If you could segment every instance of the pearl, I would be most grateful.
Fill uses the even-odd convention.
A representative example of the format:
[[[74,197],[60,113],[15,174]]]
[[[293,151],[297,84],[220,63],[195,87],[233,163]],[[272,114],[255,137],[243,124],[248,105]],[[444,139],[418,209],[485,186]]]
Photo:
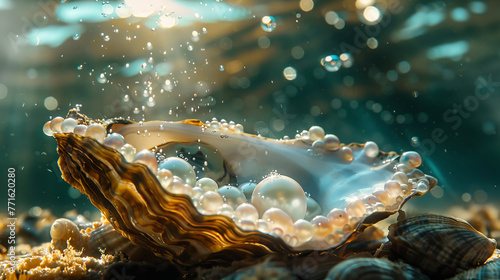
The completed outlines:
[[[171,193],[174,194],[184,194],[185,188],[185,184],[183,180],[179,177],[177,176],[173,176],[171,183],[166,186],[166,190]]]
[[[305,217],[307,206],[307,202],[305,194],[301,186],[294,180],[289,177],[280,175],[272,175],[261,181],[254,190],[252,196],[252,204],[256,207],[260,214],[262,214],[269,209],[273,207],[279,208],[289,215],[294,221]]]
[[[400,163],[407,165],[413,168],[416,168],[420,166],[422,162],[422,160],[420,156],[417,152],[411,151],[410,151],[402,154],[400,158]]]
[[[235,187],[231,186],[224,186],[218,189],[219,193],[222,197],[225,203],[229,204],[230,205],[234,208],[238,207],[241,204],[247,202],[245,197],[241,190]]]
[[[418,182],[417,187],[418,188],[416,188],[418,192],[423,193],[427,192],[429,190],[429,186],[425,182],[421,180],[421,181]]]
[[[242,133],[244,132],[244,128],[243,125],[239,124],[236,124],[234,127],[234,131],[237,133]]]
[[[235,217],[239,219],[240,220],[257,221],[259,217],[259,214],[256,208],[251,204],[247,203],[242,203],[244,204],[239,205],[234,212]]]
[[[328,134],[324,137],[324,141],[323,139],[325,149],[329,150],[330,151],[335,151],[339,149],[340,147],[340,142],[338,137],[334,135],[330,134]]]
[[[238,220],[235,224],[243,230],[249,231],[254,230],[255,230],[255,225],[253,221],[243,220]]]
[[[135,158],[136,150],[133,146],[129,144],[125,144],[120,148],[120,152],[128,162],[133,162]]]
[[[54,133],[50,127],[51,121],[49,121],[45,123],[43,127],[43,131],[45,135],[49,136],[53,136]]]
[[[319,140],[315,140],[317,141],[314,141],[311,147],[314,153],[317,154],[322,153],[324,150],[324,145],[323,141]]]
[[[397,181],[401,184],[407,184],[408,182],[408,178],[406,174],[402,172],[396,172],[392,177],[391,179]]]
[[[224,204],[218,208],[218,210],[217,214],[220,215],[224,215],[228,217],[232,218],[234,214],[234,209],[231,205],[227,204]],[[252,224],[253,226],[253,221]]]
[[[372,205],[376,203],[381,202],[379,198],[373,195],[367,195],[369,196],[365,196],[362,200],[365,204],[370,205]]]
[[[358,198],[347,203],[346,208],[346,213],[351,217],[362,217],[366,212],[366,207],[364,203],[360,200]]]
[[[218,211],[219,207],[223,205],[223,199],[217,192],[209,191],[203,194],[200,198],[200,205],[203,209],[204,210],[204,214],[216,214]]]
[[[307,242],[312,239],[314,233],[313,232],[313,226],[310,222],[303,219],[298,219],[294,224],[294,233],[295,235],[298,239],[298,243],[303,243]]]
[[[312,228],[313,226],[314,239],[318,239],[322,240],[326,238],[326,236],[332,233],[333,232],[331,223],[330,223],[329,219],[323,216],[319,215],[320,216],[317,216],[311,220]]]
[[[265,233],[269,233],[269,227],[268,222],[262,219],[258,219],[255,223],[255,229],[261,232]]]
[[[386,182],[384,186],[384,190],[392,197],[396,197],[402,195],[402,190],[399,182],[398,182],[394,180],[390,180]]]
[[[378,145],[375,142],[369,141],[367,142],[366,142],[363,149],[366,156],[370,158],[375,158],[379,153],[379,149]]]
[[[159,167],[161,169],[169,169],[175,176],[179,176],[185,183],[195,187],[196,179],[196,175],[194,170],[192,166],[186,161],[182,159],[175,157],[170,157],[160,162]]]
[[[99,124],[92,124],[87,127],[87,128],[85,136],[87,137],[91,137],[92,138],[102,144],[106,135],[106,132],[103,126]]]
[[[151,172],[156,173],[158,168],[158,164],[155,156],[151,151],[147,150],[142,150],[135,155],[134,162],[137,163],[141,163],[145,165],[149,168]]]
[[[323,128],[319,126],[311,126],[309,130],[309,139],[311,139],[313,141],[319,140],[323,140],[325,136],[325,132]]]
[[[252,194],[254,190],[257,185],[257,184],[252,182],[248,182],[239,186],[239,188],[243,193],[248,201],[251,201]]]
[[[346,211],[345,211],[341,209],[334,208],[328,213],[327,217],[330,221],[333,226],[338,228],[342,228],[344,225],[348,223],[349,218]]]
[[[204,191],[202,188],[198,187],[194,187],[193,190],[193,198],[198,198],[198,199],[203,195]]]
[[[114,149],[118,150],[123,146],[127,143],[126,142],[123,136],[117,133],[113,133],[109,135],[108,136],[104,141],[103,144]]]
[[[307,208],[306,212],[305,217],[306,220],[310,220],[316,216],[321,214],[322,210],[321,206],[313,199],[309,197],[306,197]]]
[[[64,118],[60,117],[56,117],[50,121],[50,126],[51,130],[55,133],[60,133],[62,132],[61,127],[61,125],[64,120]]]
[[[80,125],[77,125],[74,129],[73,133],[76,134],[80,135],[81,136],[85,136],[86,134],[87,126],[82,124],[78,124]]]
[[[288,214],[282,210],[274,207],[273,207],[264,212],[262,219],[268,222],[268,226],[273,234],[277,234],[278,236],[293,232],[293,224],[292,220]]]
[[[201,188],[204,192],[208,191],[212,191],[217,192],[218,188],[218,184],[213,179],[206,177],[200,179],[195,183],[195,187],[197,187]]]
[[[380,190],[373,192],[373,195],[379,198],[381,202],[385,205],[389,205],[390,204],[390,200],[389,195],[386,191]]]
[[[353,160],[353,151],[348,147],[342,147],[341,151],[341,155],[344,160],[349,162]]]
[[[173,180],[173,175],[171,171],[167,169],[159,169],[157,173],[157,177],[160,183],[165,190],[167,190],[172,182]]]
[[[76,126],[77,126],[77,121],[72,118],[67,118],[69,119],[65,119],[61,124],[61,129],[63,133],[73,133]]]

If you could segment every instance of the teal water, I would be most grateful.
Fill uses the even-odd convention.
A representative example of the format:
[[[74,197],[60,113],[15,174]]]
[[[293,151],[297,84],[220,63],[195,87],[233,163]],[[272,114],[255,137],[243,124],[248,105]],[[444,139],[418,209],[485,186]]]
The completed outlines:
[[[343,143],[374,141],[385,151],[417,150],[424,158],[424,170],[439,179],[439,189],[411,203],[420,210],[440,212],[453,205],[498,203],[500,197],[499,184],[500,67],[498,3],[494,1],[343,1],[225,1],[166,1],[164,5],[148,6],[135,1],[128,1],[128,9],[122,2],[68,1],[19,1],[0,0],[0,7],[0,81],[0,175],[6,179],[9,166],[16,168],[17,210],[24,212],[35,206],[50,209],[59,216],[67,210],[93,211],[92,205],[59,177],[55,140],[42,134],[42,125],[52,117],[62,116],[77,104],[82,104],[82,112],[93,118],[128,116],[136,120],[178,120],[195,117],[204,121],[217,117],[243,124],[247,132],[275,138],[291,136],[313,125],[320,125],[329,133],[337,134]],[[273,17],[271,22],[261,22],[266,15]]]

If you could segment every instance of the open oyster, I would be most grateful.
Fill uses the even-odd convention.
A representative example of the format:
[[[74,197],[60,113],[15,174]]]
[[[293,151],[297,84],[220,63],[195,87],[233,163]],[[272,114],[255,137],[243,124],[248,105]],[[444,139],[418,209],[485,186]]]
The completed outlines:
[[[182,265],[206,263],[227,264],[237,260],[256,258],[272,253],[288,256],[306,256],[313,253],[341,255],[343,245],[367,227],[397,212],[408,199],[424,194],[436,184],[436,180],[416,169],[422,162],[417,152],[407,152],[400,155],[381,152],[374,142],[344,145],[334,135],[326,134],[321,127],[313,127],[292,139],[276,140],[243,133],[242,125],[214,120],[205,124],[197,120],[188,120],[180,122],[145,122],[136,123],[123,119],[93,121],[73,109],[66,118],[55,118],[44,126],[44,132],[55,137],[58,143],[59,163],[65,180],[88,196],[93,204],[104,214],[116,230],[135,243],[145,247],[154,253]]]

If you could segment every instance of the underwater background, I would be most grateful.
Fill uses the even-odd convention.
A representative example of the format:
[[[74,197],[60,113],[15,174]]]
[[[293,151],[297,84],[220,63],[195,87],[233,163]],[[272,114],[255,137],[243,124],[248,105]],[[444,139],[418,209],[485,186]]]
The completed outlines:
[[[178,120],[194,118],[206,121],[214,117],[243,124],[245,131],[273,138],[292,137],[313,125],[322,126],[326,132],[336,134],[343,143],[375,141],[383,151],[417,151],[423,156],[423,171],[438,178],[438,186],[429,194],[413,200],[405,207],[420,212],[444,212],[452,206],[466,207],[472,204],[497,204],[500,200],[500,140],[497,132],[500,124],[500,22],[498,1],[441,1],[367,0],[323,1],[302,0],[284,1],[187,1],[158,0],[100,1],[41,0],[25,1],[0,0],[0,171],[6,182],[8,167],[16,168],[16,210],[20,213],[36,208],[49,209],[57,216],[73,208],[89,217],[96,212],[89,200],[62,180],[57,164],[56,142],[42,133],[42,125],[52,117],[65,116],[68,110],[78,105],[83,113],[92,118],[129,117],[134,120]],[[2,213],[6,213],[6,195],[2,194]]]

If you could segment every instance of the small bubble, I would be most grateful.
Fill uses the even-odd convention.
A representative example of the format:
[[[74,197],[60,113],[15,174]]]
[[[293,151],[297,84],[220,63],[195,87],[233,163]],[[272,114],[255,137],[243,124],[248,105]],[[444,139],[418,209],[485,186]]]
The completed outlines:
[[[82,70],[83,69],[83,65],[79,65],[77,68],[77,70]]]
[[[103,38],[105,42],[106,40],[106,42],[110,40],[110,36],[109,35],[105,35]]]
[[[225,70],[224,66],[222,64],[221,66],[220,64],[219,69],[221,72]]]
[[[187,47],[188,51],[193,51],[193,46],[192,45],[188,45]]]
[[[261,27],[264,31],[269,32],[271,32],[276,28],[277,24],[275,18],[271,16],[264,16],[261,21]]]
[[[80,35],[79,33],[75,33],[73,36],[73,40],[79,40],[81,36]]]
[[[416,98],[418,97],[418,92],[417,91],[413,91],[412,94],[413,97]]]
[[[139,114],[140,112],[139,108],[136,107],[133,111],[134,114]]]
[[[206,34],[207,32],[207,30],[204,26],[202,29],[203,34]]]
[[[125,102],[128,102],[130,100],[129,95],[125,95],[123,98],[124,103]]]
[[[330,55],[323,58],[321,59],[321,63],[325,68],[327,71],[331,72],[335,72],[339,70],[341,68],[342,64],[342,60],[336,55]]]

